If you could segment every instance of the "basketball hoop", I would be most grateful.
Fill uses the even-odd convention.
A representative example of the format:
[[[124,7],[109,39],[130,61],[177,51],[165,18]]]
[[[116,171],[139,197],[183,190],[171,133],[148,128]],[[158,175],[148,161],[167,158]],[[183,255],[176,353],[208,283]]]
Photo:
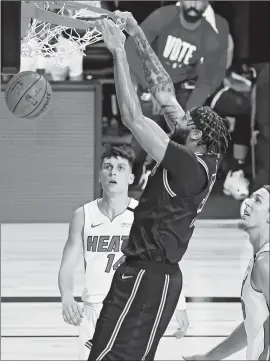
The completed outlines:
[[[80,1],[56,1],[36,2],[22,1],[23,9],[31,19],[26,35],[21,39],[21,55],[24,57],[31,57],[41,55],[46,57],[55,58],[58,65],[62,67],[69,65],[69,61],[72,54],[79,52],[85,56],[85,47],[102,40],[102,35],[95,27],[95,17],[106,17],[115,20],[114,14],[109,11],[89,4],[89,1],[84,2]],[[57,46],[58,38],[61,34],[69,40],[68,46]],[[89,18],[89,13],[95,14],[91,21],[83,20]],[[120,28],[122,24],[118,21],[115,22]]]

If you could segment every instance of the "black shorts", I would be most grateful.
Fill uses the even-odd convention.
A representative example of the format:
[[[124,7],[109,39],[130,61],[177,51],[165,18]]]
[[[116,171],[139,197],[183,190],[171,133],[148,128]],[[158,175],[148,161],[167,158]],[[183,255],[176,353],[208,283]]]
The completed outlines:
[[[178,265],[165,265],[147,261],[125,261],[116,271],[111,286],[110,290],[103,303],[103,307],[97,323],[94,335],[91,341],[92,346],[88,360],[153,360],[158,345],[161,338],[165,332],[175,310],[182,288],[182,275]]]

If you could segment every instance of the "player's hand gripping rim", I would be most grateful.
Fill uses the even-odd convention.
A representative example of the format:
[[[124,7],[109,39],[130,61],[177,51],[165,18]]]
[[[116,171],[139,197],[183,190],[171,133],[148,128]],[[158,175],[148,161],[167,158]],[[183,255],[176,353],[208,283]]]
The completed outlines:
[[[96,29],[100,32],[101,32],[104,42],[108,49],[113,53],[115,50],[120,49],[124,49],[124,45],[126,38],[124,34],[118,26],[112,20],[108,19],[101,19],[103,20],[98,20],[95,22],[96,26]]]
[[[122,12],[118,10],[117,9],[114,13],[114,16],[118,23],[119,24],[121,24],[121,27],[124,27],[125,31],[131,36],[135,35],[138,31],[139,27],[137,22],[133,16],[130,12]]]

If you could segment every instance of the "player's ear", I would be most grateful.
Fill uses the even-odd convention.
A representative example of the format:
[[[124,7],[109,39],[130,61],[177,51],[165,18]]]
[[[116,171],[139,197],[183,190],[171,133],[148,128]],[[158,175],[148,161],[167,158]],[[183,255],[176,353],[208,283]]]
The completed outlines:
[[[98,182],[101,183],[101,170],[99,173]]]
[[[198,141],[201,139],[202,135],[202,131],[198,129],[192,129],[190,132],[190,136],[191,140]]]
[[[135,177],[133,173],[131,173],[129,177],[129,184],[133,184],[133,183],[135,179]]]

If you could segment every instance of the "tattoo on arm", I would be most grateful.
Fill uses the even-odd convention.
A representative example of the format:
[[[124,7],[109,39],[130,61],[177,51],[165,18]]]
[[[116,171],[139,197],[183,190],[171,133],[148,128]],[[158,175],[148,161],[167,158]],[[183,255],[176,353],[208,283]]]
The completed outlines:
[[[173,95],[175,92],[173,83],[169,75],[165,70],[162,65],[157,56],[148,42],[142,30],[139,29],[138,33],[133,36],[135,42],[137,46],[138,51],[143,63],[143,66],[146,79],[148,83],[149,89],[153,96],[156,98],[160,92],[171,92]]]
[[[142,60],[145,75],[148,85],[150,91],[153,97],[154,97],[161,107],[163,115],[171,131],[174,131],[177,125],[182,119],[184,112],[180,105],[177,101],[175,97],[175,91],[173,83],[168,73],[166,72],[158,58],[148,42],[142,30],[139,28],[138,32],[133,37],[137,47],[140,56]]]
[[[179,109],[178,109],[173,105],[162,105],[161,107],[162,113],[169,127],[172,132],[174,131],[181,120],[181,118],[179,114]]]

